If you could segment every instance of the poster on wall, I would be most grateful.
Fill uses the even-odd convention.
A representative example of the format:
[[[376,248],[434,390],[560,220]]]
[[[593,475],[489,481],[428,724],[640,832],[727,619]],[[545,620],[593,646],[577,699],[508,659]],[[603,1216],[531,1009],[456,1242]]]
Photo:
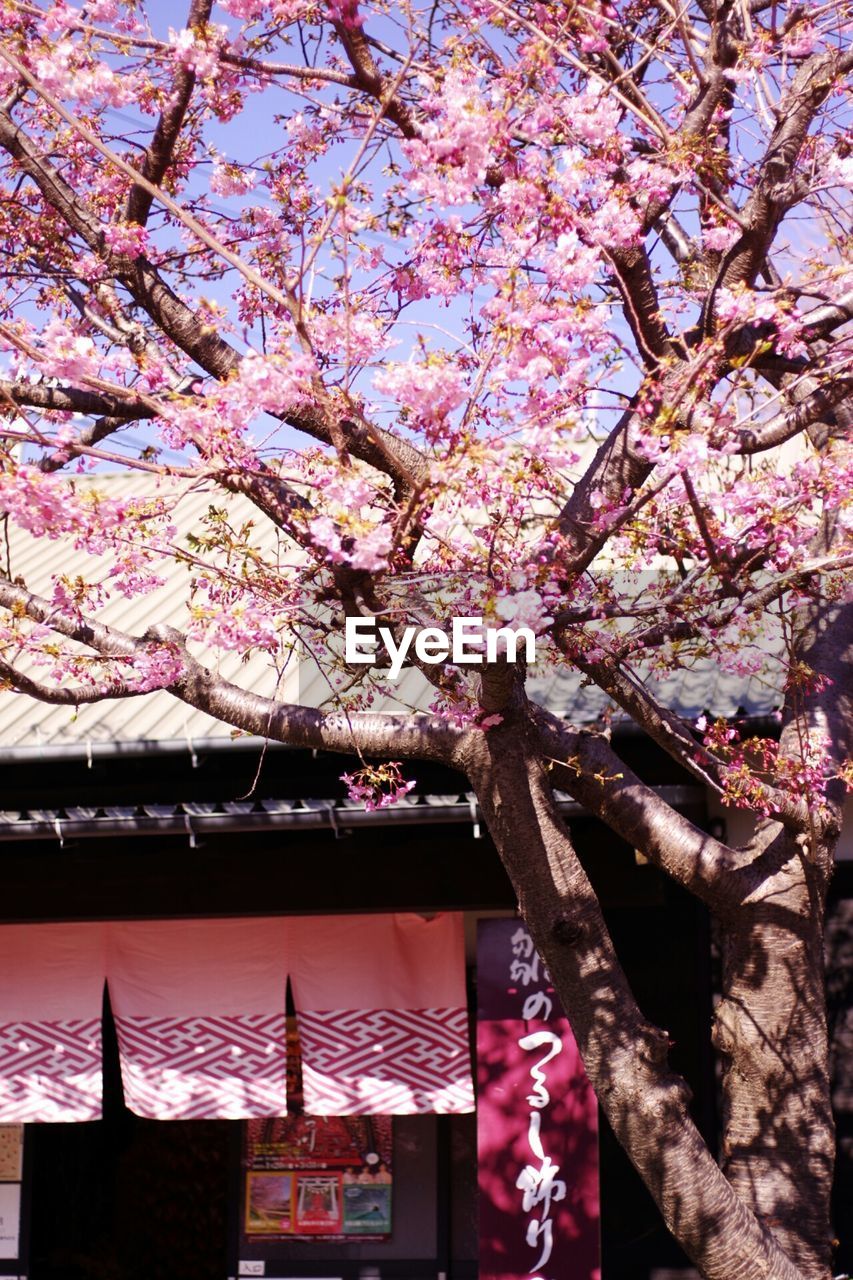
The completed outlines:
[[[296,1114],[275,1118],[245,1121],[243,1160],[244,1201],[243,1236],[248,1243],[287,1238],[345,1242],[356,1237],[361,1241],[387,1241],[392,1231],[392,1118],[379,1116],[310,1116],[297,1113],[301,1099],[298,1064],[298,1039],[291,1028],[288,1034],[288,1099]]]
[[[293,1174],[288,1172],[260,1172],[248,1171],[246,1178],[246,1214],[245,1229],[248,1234],[288,1234],[292,1232]]]
[[[321,1117],[295,1116],[245,1122],[244,1165],[245,1198],[244,1235],[251,1240],[276,1239],[286,1236],[343,1241],[356,1237],[362,1240],[386,1240],[391,1233],[392,1175],[392,1117]]]
[[[21,1201],[21,1184],[0,1184],[0,1259],[18,1259],[20,1246],[19,1240]]]
[[[600,1280],[597,1106],[569,1025],[526,928],[516,918],[479,921],[477,1054],[480,1274],[494,1280],[531,1280],[538,1276],[569,1275],[575,1280]]]
[[[8,1261],[21,1259],[21,1210],[23,1167],[23,1124],[2,1124],[0,1128],[0,1259]]]
[[[355,1181],[344,1185],[343,1193],[344,1221],[344,1231],[347,1236],[358,1236],[374,1238],[390,1235],[391,1229],[391,1187],[389,1173],[387,1184],[383,1185],[377,1181],[370,1185],[364,1185]]]

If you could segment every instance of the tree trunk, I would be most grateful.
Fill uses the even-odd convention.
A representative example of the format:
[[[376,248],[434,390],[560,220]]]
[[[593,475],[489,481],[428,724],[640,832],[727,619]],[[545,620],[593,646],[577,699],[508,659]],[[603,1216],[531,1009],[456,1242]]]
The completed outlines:
[[[817,597],[801,605],[793,619],[792,673],[779,752],[780,768],[798,781],[812,816],[811,829],[796,835],[771,822],[759,828],[753,846],[754,856],[742,872],[742,904],[723,919],[723,999],[715,1018],[715,1044],[723,1056],[723,1169],[742,1200],[749,1205],[806,1277],[823,1280],[831,1274],[831,1196],[835,1154],[824,967],[825,906],[846,787],[836,772],[851,751],[853,734],[853,605],[838,605]],[[820,789],[808,758],[811,746],[830,758],[829,778]],[[814,545],[819,550],[832,548],[839,532],[829,514]]]
[[[520,908],[572,1025],[585,1068],[609,1122],[656,1201],[668,1228],[708,1280],[802,1280],[803,1275],[735,1192],[718,1167],[688,1113],[689,1089],[667,1066],[667,1034],[649,1023],[639,1010],[616,955],[593,890],[574,851],[550,789],[526,707],[514,707],[497,728],[471,738],[464,765],[475,788],[484,815],[517,894]]]
[[[723,1171],[742,1201],[749,1206],[805,1277],[823,1280],[831,1274],[830,1206],[834,1160],[834,1129],[830,1096],[823,949],[825,882],[793,838],[775,826],[759,844],[757,859],[770,865],[758,891],[723,925],[723,999],[715,1014],[714,1042],[723,1059]]]

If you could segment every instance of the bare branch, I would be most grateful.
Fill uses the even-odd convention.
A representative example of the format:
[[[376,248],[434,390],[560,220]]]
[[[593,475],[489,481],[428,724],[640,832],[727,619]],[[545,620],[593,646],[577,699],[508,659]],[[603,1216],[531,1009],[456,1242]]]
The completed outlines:
[[[172,341],[203,368],[218,378],[225,378],[237,368],[240,358],[239,353],[184,303],[164,281],[155,267],[142,254],[134,258],[110,253],[105,244],[103,227],[94,214],[46,157],[40,154],[24,130],[13,122],[5,112],[0,111],[0,144],[34,182],[46,201],[85,242],[89,248],[107,262],[117,279],[126,286],[136,302],[141,305]]]
[[[818,557],[807,561],[796,569],[775,578],[756,591],[736,595],[716,609],[712,609],[700,620],[687,620],[675,617],[670,621],[656,623],[632,638],[616,656],[622,662],[645,649],[650,649],[669,641],[686,641],[696,637],[706,630],[714,631],[724,628],[739,614],[757,613],[765,610],[789,591],[804,587],[814,580],[816,575],[842,571],[853,567],[853,552],[845,556]],[[573,620],[569,610],[557,616],[555,626],[570,624]],[[662,602],[660,607],[665,610],[675,610],[675,599]],[[759,561],[754,568],[762,567]]]
[[[51,454],[43,456],[39,462],[40,470],[46,473],[58,471],[74,459],[85,455],[92,446],[114,434],[129,424],[129,419],[113,417],[102,417],[83,429],[71,440],[67,441],[55,449]]]
[[[690,773],[721,796],[725,794],[724,764],[700,744],[680,717],[660,704],[647,689],[624,670],[618,670],[612,661],[593,662],[574,654],[574,663],[601,688],[639,724],[651,738]],[[809,828],[809,807],[777,788],[753,780],[755,795],[760,796],[768,814],[793,831],[803,831]]]
[[[144,254],[132,258],[106,249],[103,226],[45,156],[40,156],[25,132],[0,110],[0,143],[37,185],[44,198],[107,264],[138,304],[143,307],[168,338],[208,372],[223,380],[238,368],[242,356],[175,294]],[[379,470],[391,474],[405,488],[414,476],[423,476],[427,465],[416,448],[386,431],[360,424],[348,436],[346,427],[353,415],[349,406],[335,422],[331,419],[328,404],[291,410],[281,416],[286,422],[329,445],[342,437],[351,453]],[[34,85],[45,100],[122,170],[178,215],[191,229],[206,237],[228,262],[239,262],[242,272],[289,310],[292,302],[261,278],[213,237],[192,217],[129,165],[104,147],[91,131],[74,119],[7,50],[0,49],[0,55]]]

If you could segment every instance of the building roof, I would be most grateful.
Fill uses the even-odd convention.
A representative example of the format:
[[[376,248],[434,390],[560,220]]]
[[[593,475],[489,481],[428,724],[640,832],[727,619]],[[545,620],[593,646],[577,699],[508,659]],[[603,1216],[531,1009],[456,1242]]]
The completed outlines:
[[[68,755],[96,755],[200,748],[207,750],[253,745],[253,739],[235,739],[231,728],[161,692],[86,705],[78,708],[41,703],[11,690],[0,691],[0,758],[46,758]],[[691,719],[704,712],[724,716],[764,716],[781,705],[781,693],[760,680],[726,673],[711,661],[698,661],[692,668],[650,683],[661,703]],[[100,620],[132,634],[142,634],[154,621],[178,627],[186,626],[190,576],[185,565],[172,562],[163,585],[148,595],[111,598],[98,615]],[[54,577],[80,573],[80,552],[66,539],[35,538],[9,524],[11,571],[36,593],[50,595]],[[243,661],[237,653],[221,656],[217,667],[223,676],[258,693],[317,706],[329,696],[325,679],[316,668],[289,671],[279,684],[264,654]],[[530,681],[531,696],[555,713],[575,723],[593,723],[613,708],[605,695],[575,671],[552,674]],[[182,533],[199,532],[212,501],[220,501],[221,492],[199,486],[182,490],[174,514]],[[418,671],[406,671],[391,695],[377,701],[375,710],[392,711],[427,705],[434,694]],[[98,486],[116,497],[128,497],[151,489],[146,477],[129,474],[94,477]],[[243,497],[230,498],[230,513],[235,523],[251,517],[259,528],[261,541],[277,538],[272,525],[263,530],[264,517]],[[113,560],[110,556],[92,557],[91,570],[107,575]]]
[[[782,707],[782,692],[764,678],[745,676],[723,671],[716,662],[698,659],[691,668],[669,673],[662,678],[647,677],[646,684],[659,703],[680,715],[692,720],[703,714],[728,719],[739,717],[755,718],[769,715]],[[573,723],[589,724],[601,719],[614,707],[607,695],[595,686],[588,685],[576,671],[559,672],[533,684],[532,697],[563,719]]]
[[[54,749],[90,751],[113,744],[157,744],[208,741],[233,742],[233,729],[163,693],[105,701],[75,708],[38,702],[25,695],[8,690],[0,691],[0,754],[25,750],[35,755]],[[173,562],[167,569],[165,584],[150,593],[129,598],[115,593],[97,615],[100,620],[130,634],[140,635],[155,622],[178,627],[186,626],[190,576],[187,565]],[[84,570],[80,553],[69,539],[35,538],[9,522],[10,571],[35,593],[51,597],[53,580],[60,575],[74,576]],[[237,653],[223,656],[218,667],[223,675],[265,694],[275,692],[275,676],[262,654],[243,662]],[[203,532],[203,519],[220,492],[201,486],[181,489],[174,516],[183,534]],[[153,492],[147,477],[134,473],[93,477],[94,481],[113,498],[124,498]],[[115,560],[110,554],[86,557],[85,575],[106,578]],[[261,525],[264,519],[245,498],[232,498],[234,521],[253,518]],[[285,689],[292,692],[293,680]]]

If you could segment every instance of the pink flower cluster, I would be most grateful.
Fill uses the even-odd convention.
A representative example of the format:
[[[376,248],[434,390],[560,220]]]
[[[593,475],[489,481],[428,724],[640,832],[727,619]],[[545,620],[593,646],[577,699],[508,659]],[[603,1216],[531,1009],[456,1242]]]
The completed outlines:
[[[209,188],[213,193],[226,198],[230,196],[238,196],[246,194],[254,189],[256,182],[255,174],[236,165],[228,163],[221,157],[214,164],[209,183]]]
[[[177,31],[169,29],[169,42],[173,49],[173,55],[176,61],[192,69],[201,80],[214,78],[220,71],[219,44],[227,34],[227,29],[223,26],[209,25],[203,36],[190,28],[183,28]]]
[[[762,295],[746,288],[736,292],[722,287],[718,292],[716,300],[716,311],[719,319],[728,324],[754,323],[770,323],[775,327],[777,338],[776,345],[781,353],[792,358],[805,354],[806,347],[802,337],[801,323],[788,304],[779,302],[773,295]]]
[[[430,117],[421,130],[420,138],[403,143],[403,150],[413,166],[408,176],[412,189],[442,207],[469,203],[477,187],[485,181],[488,167],[502,140],[503,131],[502,118],[488,103],[481,92],[480,77],[469,69],[451,66],[445,75],[439,91],[426,96],[423,106]]]
[[[554,621],[553,617],[549,614],[548,609],[539,591],[528,589],[501,598],[497,603],[496,610],[499,616],[504,620],[512,623],[514,627],[528,627],[537,634],[541,632]]]
[[[388,568],[388,563],[393,547],[393,529],[387,524],[377,524],[364,528],[355,539],[331,517],[325,515],[314,518],[309,524],[309,532],[314,543],[323,549],[326,558],[330,563],[347,564],[356,569],[377,573]]]
[[[354,802],[363,804],[367,811],[374,811],[392,806],[404,798],[417,785],[415,780],[405,781],[402,775],[400,762],[391,761],[377,766],[365,765],[354,773],[341,775],[341,779],[346,785],[349,798]]]
[[[97,102],[101,104],[119,108],[134,102],[138,96],[140,84],[138,76],[132,71],[124,75],[117,74],[107,63],[94,59],[67,37],[51,44],[49,53],[35,58],[34,70],[40,81],[54,93],[66,99],[87,105]],[[76,20],[76,10],[62,8],[63,27],[73,25]]]
[[[373,384],[376,389],[397,401],[409,416],[425,428],[438,429],[450,413],[464,402],[467,391],[466,381],[462,372],[450,361],[430,359],[423,361],[411,361],[404,363],[389,363],[374,377]]]
[[[389,346],[389,340],[379,320],[367,310],[356,309],[349,311],[337,310],[324,313],[318,312],[311,319],[310,328],[315,347],[325,355],[334,357],[343,356],[351,364],[365,364]]]
[[[187,396],[173,400],[163,411],[164,436],[171,447],[182,448],[192,442],[210,456],[242,466],[252,465],[254,454],[247,432],[252,421],[262,412],[282,415],[310,399],[315,368],[312,358],[300,352],[263,355],[250,351],[242,360],[237,371],[228,381],[213,387],[208,394]]]
[[[148,250],[148,235],[146,229],[135,223],[119,222],[105,227],[103,234],[104,242],[113,252],[133,258],[146,254]]]

